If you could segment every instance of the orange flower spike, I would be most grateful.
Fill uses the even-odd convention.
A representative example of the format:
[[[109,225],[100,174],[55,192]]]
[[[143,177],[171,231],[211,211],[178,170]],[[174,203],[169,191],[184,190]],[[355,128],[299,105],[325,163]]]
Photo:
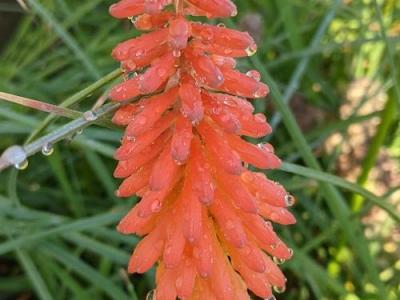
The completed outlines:
[[[249,34],[220,26],[203,25],[189,21],[185,16],[227,17],[236,15],[236,6],[229,0],[123,0],[109,8],[111,13],[116,18],[130,18],[137,29],[149,32],[121,43],[111,53],[130,78],[115,86],[110,93],[111,100],[129,102],[140,96],[144,97],[134,104],[128,104],[118,109],[113,118],[115,124],[126,127],[121,146],[114,155],[119,162],[114,173],[115,177],[124,179],[116,194],[122,197],[137,196],[142,198],[119,223],[118,229],[121,233],[145,236],[137,245],[129,262],[128,272],[144,273],[157,263],[156,288],[151,300],[250,300],[248,290],[265,299],[273,300],[272,287],[283,290],[287,281],[277,265],[294,254],[277,236],[270,221],[284,225],[295,224],[295,217],[286,209],[294,204],[294,199],[281,186],[266,178],[265,174],[247,171],[247,164],[262,169],[280,168],[280,162],[270,144],[253,145],[242,139],[242,135],[258,138],[271,133],[271,128],[263,114],[254,114],[254,109],[249,100],[266,96],[270,89],[260,81],[260,75],[255,69],[243,74],[236,70],[236,57],[252,56],[257,48]],[[176,11],[163,9],[174,2]]]

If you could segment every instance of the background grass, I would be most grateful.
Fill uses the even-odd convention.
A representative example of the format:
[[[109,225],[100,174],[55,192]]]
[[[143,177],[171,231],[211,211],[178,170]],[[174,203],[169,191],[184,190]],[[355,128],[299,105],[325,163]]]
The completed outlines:
[[[383,151],[389,155],[391,167],[398,171],[400,152],[399,108],[400,104],[399,56],[400,42],[400,3],[395,0],[300,1],[296,0],[237,0],[239,17],[226,21],[227,26],[245,28],[260,38],[258,55],[238,63],[241,70],[258,69],[271,88],[271,95],[267,101],[257,101],[257,110],[266,114],[275,128],[271,141],[285,163],[281,171],[269,173],[298,198],[298,204],[292,209],[298,220],[298,225],[288,228],[275,227],[295,251],[294,259],[282,265],[288,277],[287,291],[278,299],[400,299],[399,220],[399,186],[386,180],[384,192],[376,188],[371,174],[383,167],[379,158]],[[115,165],[112,154],[121,136],[121,130],[93,126],[57,145],[53,156],[33,156],[26,171],[9,170],[0,174],[0,299],[142,299],[153,286],[153,272],[140,276],[128,276],[125,269],[129,255],[138,238],[119,235],[114,229],[116,223],[135,201],[116,199],[113,193],[119,183],[111,177]],[[2,29],[12,37],[0,45],[0,91],[11,93],[83,111],[90,108],[114,80],[115,72],[98,84],[92,84],[119,67],[110,57],[110,51],[116,43],[137,34],[128,23],[112,19],[108,14],[109,0],[25,0],[28,10],[24,11],[13,1],[0,2],[1,17],[19,21],[13,31]],[[42,127],[46,114],[3,102],[0,106],[0,150],[14,144],[23,144],[33,132]],[[346,144],[361,137],[363,132],[353,135],[350,128],[370,124],[374,129],[370,137],[360,144],[364,149],[355,177],[337,170],[341,158],[353,159],[346,151]],[[345,106],[352,98],[348,96],[350,87],[358,84],[359,101],[356,105]],[[59,118],[48,120],[48,133],[68,121]],[[379,86],[371,94],[370,86]],[[347,107],[346,116],[341,112]]]

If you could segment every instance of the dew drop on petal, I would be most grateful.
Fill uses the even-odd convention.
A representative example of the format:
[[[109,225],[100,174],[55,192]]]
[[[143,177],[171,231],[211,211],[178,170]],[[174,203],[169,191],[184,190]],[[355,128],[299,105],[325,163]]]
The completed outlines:
[[[175,50],[177,49],[173,50],[172,54],[173,54],[174,57],[179,58],[181,55],[181,51],[179,50]]]
[[[272,228],[272,223],[270,221],[266,221],[265,224],[268,228]]]
[[[274,263],[278,265],[279,265],[283,264],[286,260],[278,258],[274,256],[273,259]]]
[[[138,57],[142,56],[144,53],[145,52],[141,49],[140,49],[135,52],[135,56]]]
[[[225,28],[227,26],[223,23],[220,23],[216,25],[221,28]]]
[[[261,80],[261,76],[259,72],[255,70],[251,70],[247,72],[246,75],[251,78],[256,79],[254,80],[259,81]]]
[[[226,223],[226,228],[229,229],[233,229],[234,227],[234,223],[230,220],[229,219]]]
[[[146,300],[155,300],[156,298],[156,291],[154,290],[152,290],[148,292],[146,296]]]
[[[161,77],[165,76],[166,72],[167,71],[163,68],[159,68],[157,71],[157,74]]]
[[[48,143],[43,146],[41,151],[43,155],[48,156],[50,156],[54,151],[54,149],[51,143]]]
[[[286,287],[280,287],[274,286],[273,289],[276,293],[284,293],[286,289]]]
[[[296,201],[294,197],[292,195],[288,194],[285,197],[285,204],[289,207],[294,205]]]
[[[290,255],[290,257],[292,257],[294,253],[293,249],[289,248],[288,250]]]
[[[159,212],[161,209],[161,202],[158,200],[154,201],[151,205],[151,211],[154,213]]]
[[[246,54],[249,56],[253,56],[257,51],[257,46],[254,44],[245,49]]]
[[[175,283],[177,288],[179,289],[182,288],[183,283],[183,279],[184,278],[181,277],[177,278],[176,283]]]

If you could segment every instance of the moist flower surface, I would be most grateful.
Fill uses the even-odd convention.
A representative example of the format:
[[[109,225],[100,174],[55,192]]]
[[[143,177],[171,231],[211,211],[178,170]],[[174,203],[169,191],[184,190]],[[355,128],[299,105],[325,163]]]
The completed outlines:
[[[230,0],[189,0],[185,1],[155,0],[123,0],[110,7],[110,13],[117,18],[131,18],[136,28],[146,32],[139,37],[120,43],[113,51],[112,56],[120,62],[129,79],[113,88],[109,96],[115,101],[126,101],[141,96],[139,101],[124,106],[117,111],[113,119],[114,123],[126,127],[121,146],[116,150],[115,157],[119,162],[114,175],[124,179],[116,193],[121,197],[140,196],[141,200],[120,222],[117,229],[123,234],[136,234],[144,237],[134,250],[129,263],[128,272],[144,273],[157,263],[156,289],[152,297],[158,300],[188,299],[209,300],[215,299],[228,300],[250,299],[249,291],[264,299],[274,299],[273,290],[281,292],[285,289],[286,279],[277,264],[292,257],[292,251],[275,234],[271,222],[286,225],[295,223],[294,216],[286,209],[295,202],[281,185],[270,180],[262,173],[250,171],[248,165],[261,169],[272,169],[281,166],[270,143],[254,145],[244,140],[242,136],[259,138],[272,133],[264,114],[256,114],[249,100],[265,97],[270,89],[260,81],[260,75],[255,69],[244,74],[236,70],[236,58],[249,56],[255,54],[256,46],[249,34],[226,28],[221,25],[213,26],[187,20],[186,15],[214,18],[236,16],[236,6]]]

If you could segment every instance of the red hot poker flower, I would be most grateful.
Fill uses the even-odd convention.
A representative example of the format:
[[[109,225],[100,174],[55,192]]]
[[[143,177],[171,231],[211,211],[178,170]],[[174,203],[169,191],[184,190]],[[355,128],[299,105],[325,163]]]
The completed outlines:
[[[295,202],[282,186],[270,180],[262,173],[248,171],[247,163],[259,169],[274,169],[281,165],[270,144],[252,145],[240,136],[259,138],[272,132],[263,114],[256,114],[249,100],[264,97],[268,94],[268,87],[260,81],[260,74],[253,70],[244,75],[236,70],[235,58],[255,54],[256,46],[249,34],[219,26],[213,26],[188,21],[185,16],[227,17],[236,15],[236,6],[229,0],[190,0],[174,2],[176,12],[170,9],[171,0],[122,0],[109,9],[115,18],[132,18],[137,30],[149,31],[139,37],[120,43],[111,53],[126,72],[136,72],[133,77],[114,87],[110,94],[113,101],[125,101],[141,95],[141,101],[123,106],[117,111],[113,119],[114,123],[127,127],[121,144],[114,157],[119,161],[114,176],[124,179],[116,194],[121,197],[140,196],[141,200],[120,222],[118,230],[125,234],[136,234],[144,237],[134,251],[129,263],[129,272],[144,273],[157,263],[155,299],[159,300],[188,299],[210,299],[233,300],[250,299],[248,290],[265,299],[273,299],[272,290],[283,291],[286,280],[276,263],[291,258],[292,252],[275,234],[271,222],[286,225],[295,223],[295,217],[286,209]]]

